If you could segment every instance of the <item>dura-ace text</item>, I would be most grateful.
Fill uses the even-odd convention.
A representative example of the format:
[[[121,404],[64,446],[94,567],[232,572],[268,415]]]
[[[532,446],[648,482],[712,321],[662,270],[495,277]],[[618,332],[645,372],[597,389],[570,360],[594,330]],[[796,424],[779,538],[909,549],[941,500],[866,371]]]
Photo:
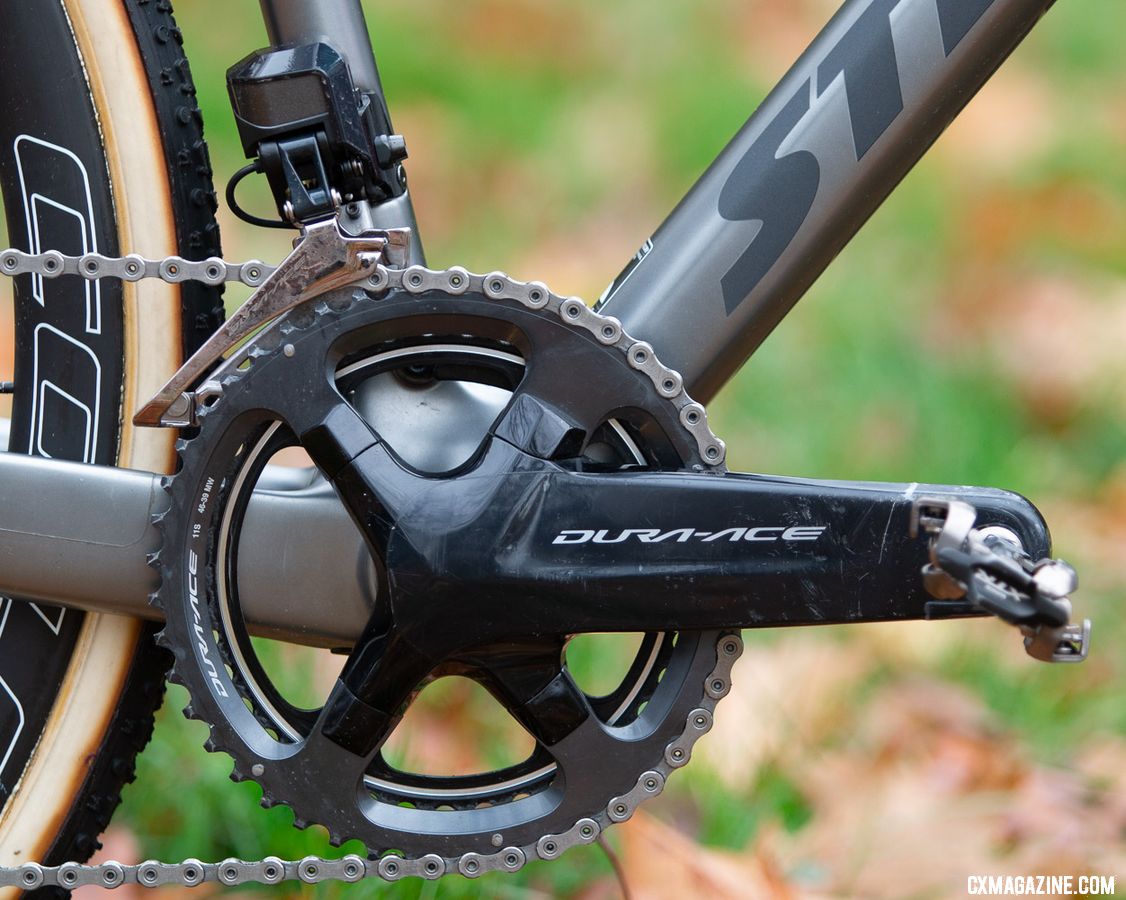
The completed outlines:
[[[749,527],[730,527],[715,531],[707,531],[688,528],[665,530],[656,528],[604,529],[572,529],[559,531],[552,544],[581,544],[590,543],[611,544],[622,543],[634,540],[644,543],[659,543],[672,540],[678,543],[697,542],[707,543],[716,541],[785,542],[816,541],[828,526],[753,526]]]

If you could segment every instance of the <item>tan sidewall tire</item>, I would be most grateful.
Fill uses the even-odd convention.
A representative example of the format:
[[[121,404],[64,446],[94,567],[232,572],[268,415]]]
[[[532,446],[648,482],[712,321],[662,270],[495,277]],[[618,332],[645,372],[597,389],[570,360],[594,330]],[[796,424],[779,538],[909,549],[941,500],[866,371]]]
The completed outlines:
[[[32,757],[0,819],[0,865],[15,865],[44,858],[77,796],[117,706],[141,631],[140,621],[113,616],[87,615],[51,716]],[[63,0],[86,71],[104,142],[112,182],[120,251],[159,257],[176,253],[175,222],[160,134],[144,68],[122,0]],[[180,362],[181,321],[179,289],[151,280],[124,285],[125,358],[119,466],[168,472],[174,461],[173,431],[134,428],[130,421],[133,411],[158,389]]]

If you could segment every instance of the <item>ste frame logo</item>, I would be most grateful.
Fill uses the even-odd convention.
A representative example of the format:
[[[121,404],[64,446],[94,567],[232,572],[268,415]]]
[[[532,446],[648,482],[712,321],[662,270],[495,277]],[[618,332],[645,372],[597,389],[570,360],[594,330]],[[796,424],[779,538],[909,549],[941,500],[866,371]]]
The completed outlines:
[[[805,115],[820,116],[830,104],[821,102],[836,79],[843,78],[856,159],[858,164],[904,109],[891,15],[898,6],[924,1],[935,5],[945,56],[949,56],[995,0],[873,0],[817,65],[815,97],[811,80],[806,78],[737,163],[720,192],[717,211],[728,221],[759,221],[763,223],[750,244],[720,280],[727,316],[738,308],[783,254],[808,216],[821,184],[821,167],[816,156],[807,149],[778,154]]]

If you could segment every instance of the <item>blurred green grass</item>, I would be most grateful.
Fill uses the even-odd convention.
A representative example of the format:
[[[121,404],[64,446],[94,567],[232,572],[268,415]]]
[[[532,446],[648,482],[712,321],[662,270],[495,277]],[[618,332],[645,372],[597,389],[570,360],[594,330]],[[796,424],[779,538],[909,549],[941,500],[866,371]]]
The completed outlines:
[[[990,484],[1015,489],[1080,523],[1091,507],[1120,522],[1108,496],[1125,505],[1126,436],[1124,392],[1110,353],[1088,377],[1048,405],[1032,375],[1053,361],[1036,344],[1024,355],[1007,328],[1023,307],[1023,291],[1047,282],[1072,285],[1075,316],[1126,303],[1126,68],[1122,48],[1126,9],[1119,0],[1058,3],[976,104],[986,113],[943,137],[710,409],[714,428],[728,441],[732,468],[822,477]],[[730,0],[597,3],[418,0],[410,4],[368,4],[373,36],[393,117],[411,146],[411,183],[431,263],[545,279],[557,289],[594,297],[703,170],[832,8],[814,0],[781,6]],[[1121,556],[1093,555],[1088,528],[1056,533],[1059,554],[1087,563],[1095,586],[1077,600],[1097,620],[1095,659],[1079,669],[1008,665],[975,641],[880,675],[891,680],[919,670],[971,688],[1036,757],[1064,766],[1085,741],[1102,734],[1125,735]],[[229,761],[199,751],[206,729],[178,716],[186,696],[175,688],[120,817],[141,839],[143,854],[162,858],[289,855],[329,851],[322,832],[294,832],[288,810],[258,810],[255,786],[228,783]],[[764,822],[799,830],[813,814],[793,773],[767,766],[747,792],[732,792],[706,767],[673,782],[670,803],[700,842],[737,849],[748,845]],[[193,65],[219,182],[243,162],[226,100],[224,69],[266,40],[254,5],[194,0],[177,10]],[[611,871],[596,849],[572,851],[564,865],[532,865],[517,877],[443,881],[443,897],[575,895]],[[224,218],[226,256],[277,259],[286,249],[283,236],[241,230]],[[437,896],[434,884],[349,889],[349,895]],[[1075,319],[1042,322],[1064,342]],[[250,191],[248,204],[268,209],[265,193]],[[786,637],[750,635],[751,648]],[[334,897],[344,889],[326,885],[312,893]],[[848,630],[825,639],[853,640]]]

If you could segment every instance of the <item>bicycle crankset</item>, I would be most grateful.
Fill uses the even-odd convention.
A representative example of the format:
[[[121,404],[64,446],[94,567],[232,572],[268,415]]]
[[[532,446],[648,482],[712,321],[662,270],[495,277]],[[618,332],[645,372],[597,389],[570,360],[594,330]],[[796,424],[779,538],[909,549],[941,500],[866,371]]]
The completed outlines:
[[[555,587],[574,564],[561,552],[554,567],[521,568],[520,558],[536,559],[568,519],[554,509],[555,482],[614,477],[639,469],[701,479],[722,471],[723,445],[708,431],[703,409],[687,397],[676,374],[658,364],[651,349],[581,303],[505,276],[380,268],[372,284],[328,292],[290,313],[247,346],[198,412],[199,435],[180,446],[182,469],[171,482],[172,508],[163,520],[162,587],[157,597],[168,622],[160,640],[177,655],[172,679],[186,685],[192,697],[188,713],[212,726],[208,749],[227,751],[235,760],[233,777],[261,783],[264,805],[289,804],[300,823],[322,823],[335,842],[358,837],[377,855],[383,877],[517,869],[531,858],[554,858],[571,844],[592,842],[609,823],[627,819],[639,801],[660,792],[668,773],[687,762],[694,740],[710,728],[715,702],[728,692],[730,667],[743,647],[738,636],[719,629],[646,632],[619,685],[603,696],[587,696],[569,674],[566,649],[571,633],[584,631],[584,615],[553,616]],[[243,622],[238,599],[238,548],[243,514],[258,474],[276,449],[302,445],[353,517],[371,551],[377,598],[367,627],[322,708],[300,709],[269,677]],[[481,775],[441,777],[397,770],[382,753],[384,743],[423,682],[446,673],[464,675],[484,685],[535,740],[535,749],[523,761]],[[378,409],[381,391],[456,389],[500,398],[465,454],[427,465],[380,433],[388,417]],[[495,567],[511,564],[512,577],[499,577]]]
[[[189,393],[176,380],[147,408],[153,420],[196,422],[199,434],[180,444],[181,470],[169,483],[171,506],[161,520],[162,642],[176,654],[172,675],[192,694],[187,713],[210,724],[209,750],[224,750],[236,760],[232,777],[261,783],[264,805],[288,804],[300,825],[322,823],[335,843],[358,837],[373,855],[365,870],[389,878],[518,869],[531,858],[551,859],[627,817],[689,758],[694,741],[710,728],[715,705],[728,691],[743,628],[996,614],[1020,626],[1042,659],[1083,658],[1087,633],[1070,630],[1067,567],[1039,563],[1051,547],[1037,509],[1016,494],[986,488],[823,481],[725,473],[723,447],[675,373],[661,365],[650,348],[578,301],[503,275],[388,267],[375,256],[385,238],[345,239],[330,222],[295,253],[248,303],[240,327],[247,329],[264,308],[289,311],[231,356]],[[367,621],[326,698],[304,706],[285,693],[251,639],[239,602],[239,562],[249,498],[270,457],[293,444],[304,449],[320,473],[306,491],[336,492],[368,549],[363,575],[374,587]],[[384,751],[421,688],[447,674],[468,677],[486,689],[531,738],[532,751],[491,771],[454,775],[412,772]],[[568,666],[568,644],[577,633],[643,634],[610,691],[584,691]]]

